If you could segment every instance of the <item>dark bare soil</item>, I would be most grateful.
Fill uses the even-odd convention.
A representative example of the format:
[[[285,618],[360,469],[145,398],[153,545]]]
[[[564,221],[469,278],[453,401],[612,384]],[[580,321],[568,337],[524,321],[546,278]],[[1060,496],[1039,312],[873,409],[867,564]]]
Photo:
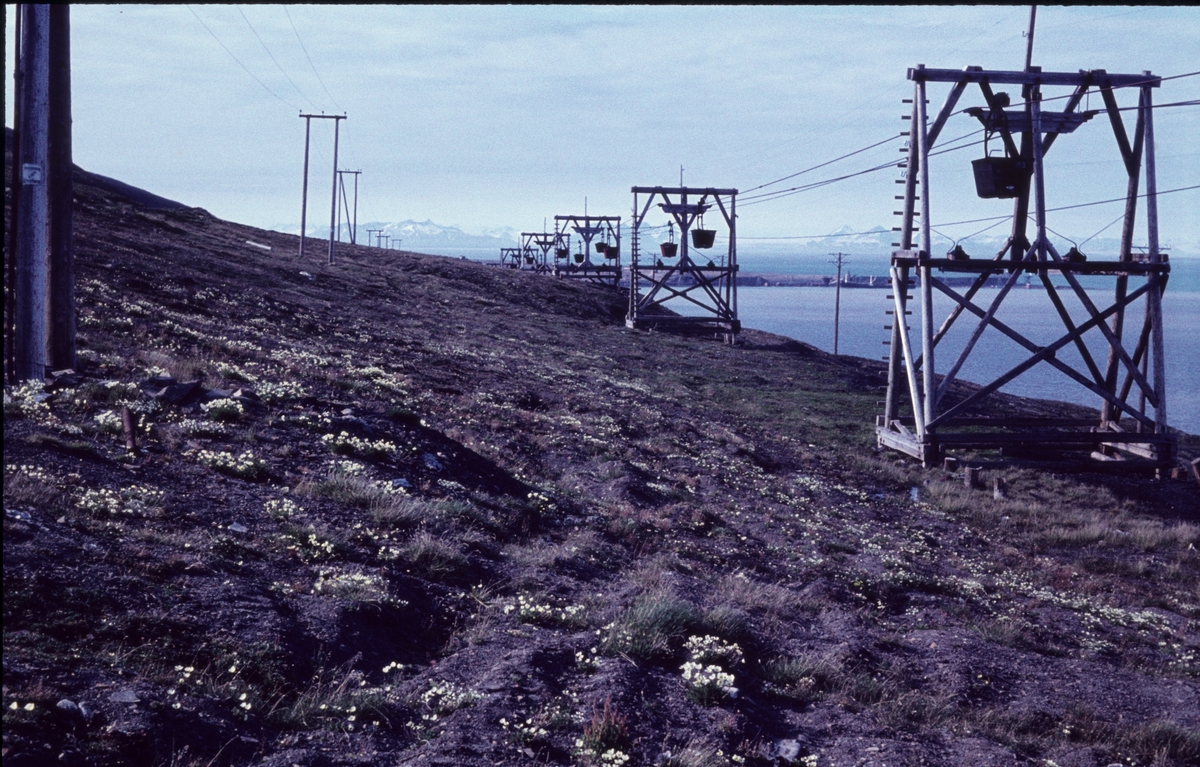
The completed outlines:
[[[736,345],[624,328],[625,296],[605,289],[438,257],[343,246],[333,267],[316,241],[302,264],[296,238],[218,220],[199,208],[147,208],[80,175],[76,190],[80,365],[47,385],[5,390],[3,757],[6,767],[29,765],[764,765],[1180,765],[1200,763],[1200,498],[1195,482],[1005,470],[1007,498],[964,487],[961,477],[921,468],[875,448],[872,428],[884,367],[750,329]],[[126,450],[120,412],[129,407],[139,435],[137,451]],[[1032,416],[1069,406],[1008,400]],[[1182,436],[1181,460],[1199,454],[1197,438]]]

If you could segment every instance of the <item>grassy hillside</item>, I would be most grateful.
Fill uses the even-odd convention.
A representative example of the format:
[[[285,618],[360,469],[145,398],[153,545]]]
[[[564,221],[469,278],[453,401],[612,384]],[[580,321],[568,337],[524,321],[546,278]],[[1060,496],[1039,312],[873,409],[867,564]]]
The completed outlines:
[[[796,341],[747,330],[740,345],[625,329],[623,294],[434,256],[341,246],[337,265],[325,266],[321,243],[300,263],[295,238],[217,220],[200,209],[148,210],[81,177],[76,193],[80,367],[49,385],[5,391],[3,755],[6,765],[720,765],[1180,765],[1200,762],[1200,500],[1194,483],[1005,471],[1007,499],[875,449],[871,427],[884,380],[881,363],[832,357]],[[121,410],[129,409],[139,444],[128,451]],[[1059,406],[1029,402],[1017,405],[1033,416]]]

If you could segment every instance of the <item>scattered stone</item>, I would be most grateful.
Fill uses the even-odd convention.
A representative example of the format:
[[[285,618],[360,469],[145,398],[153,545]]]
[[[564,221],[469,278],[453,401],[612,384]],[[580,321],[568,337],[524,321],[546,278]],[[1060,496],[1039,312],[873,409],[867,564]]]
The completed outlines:
[[[240,534],[244,534],[249,532],[249,528],[248,528],[240,523],[235,522],[228,525],[228,529],[232,532]]]
[[[46,385],[52,389],[69,388],[74,388],[78,386],[83,382],[83,378],[72,369],[63,370],[51,372],[46,381]]]
[[[437,457],[429,453],[423,453],[422,459],[426,467],[432,471],[442,471],[444,468],[443,464],[439,461]]]
[[[33,520],[32,516],[27,512],[15,509],[5,508],[4,513],[5,517],[16,521],[28,524],[32,524]]]
[[[248,400],[254,402],[260,402],[260,397],[254,390],[246,388],[241,388],[236,390],[232,394],[232,398],[239,400]]]
[[[83,715],[78,704],[73,701],[64,698],[56,704],[56,709],[65,715],[71,718],[83,718]]]
[[[203,394],[203,388],[198,380],[172,384],[164,387],[154,395],[156,399],[174,406],[185,406],[197,402]]]
[[[767,758],[775,758],[780,760],[785,764],[790,763],[798,757],[801,749],[799,741],[795,739],[781,739],[770,746]]]
[[[404,478],[396,478],[391,480],[391,484],[393,488],[411,488],[412,486],[410,482]]]
[[[166,387],[174,385],[179,382],[175,377],[167,375],[156,375],[148,378],[141,384],[142,388],[148,390],[160,390]]]
[[[128,704],[134,704],[142,702],[134,690],[127,689],[114,691],[108,698],[109,702]]]
[[[229,399],[232,393],[230,390],[216,388],[214,389],[207,390],[203,393],[202,398],[205,401],[211,401],[219,399]]]

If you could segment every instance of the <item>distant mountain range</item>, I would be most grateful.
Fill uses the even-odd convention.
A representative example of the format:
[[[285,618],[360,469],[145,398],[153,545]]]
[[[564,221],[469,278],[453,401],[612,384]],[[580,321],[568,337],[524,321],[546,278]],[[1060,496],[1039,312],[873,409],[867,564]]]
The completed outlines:
[[[507,227],[485,230],[479,234],[470,234],[455,226],[444,226],[428,220],[422,222],[407,220],[399,222],[383,222],[375,221],[358,223],[356,241],[363,244],[375,244],[381,232],[386,243],[390,240],[390,247],[411,251],[437,254],[447,250],[493,250],[498,257],[500,248],[516,246],[519,241],[519,231]],[[307,227],[310,237],[326,238],[330,235],[328,224]],[[300,226],[292,224],[270,227],[276,231],[297,234]],[[343,224],[342,240],[349,240],[348,228]]]
[[[381,232],[391,245],[411,251],[478,258],[499,257],[499,249],[519,245],[520,231],[509,227],[494,228],[471,234],[456,226],[441,225],[430,220],[422,221],[405,220],[400,222],[359,222],[357,241],[362,244],[377,242],[377,233]],[[823,237],[797,239],[744,236],[738,242],[739,255],[770,259],[792,256],[823,257],[839,252],[871,261],[886,262],[898,234],[879,225],[866,231],[844,226]],[[962,241],[963,248],[973,256],[985,257],[993,255],[1003,247],[1007,235],[981,235]],[[1120,249],[1118,238],[1097,238],[1083,245],[1083,253],[1110,257]],[[1176,257],[1192,257],[1200,255],[1200,242],[1167,243],[1167,252]],[[641,240],[643,248],[667,241],[669,234],[666,228],[642,229]],[[935,233],[932,250],[939,256],[952,248],[952,242]],[[309,226],[309,237],[328,238],[328,225]],[[1051,240],[1062,253],[1073,245],[1063,238],[1051,235]],[[295,234],[300,228],[295,225],[278,225],[273,230]],[[723,251],[724,245],[719,232],[716,248]],[[343,229],[343,239],[349,240],[348,231]]]

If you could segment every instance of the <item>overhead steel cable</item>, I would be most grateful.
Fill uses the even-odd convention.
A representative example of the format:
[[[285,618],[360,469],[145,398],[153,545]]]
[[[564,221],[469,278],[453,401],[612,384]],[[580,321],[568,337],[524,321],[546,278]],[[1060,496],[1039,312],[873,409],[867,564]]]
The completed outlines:
[[[345,112],[332,95],[324,83],[317,70],[303,43],[286,6],[282,6],[298,42],[313,72],[326,94],[337,109],[341,111]]]
[[[870,231],[828,234],[770,237],[747,237],[739,235],[738,240],[798,240],[881,234],[887,233],[885,229],[877,229]],[[981,218],[952,222],[938,223],[936,227],[943,227],[984,222],[998,222],[983,229],[960,238],[956,241],[961,242],[991,229],[1000,222],[1012,219],[1011,214],[1001,216]],[[1111,199],[1046,209],[1051,212],[1118,202],[1125,202],[1125,198],[1115,198]],[[1200,188],[1200,184],[1156,192],[1157,196]],[[1080,247],[1125,217],[1122,215],[1090,237],[1080,243]],[[1147,198],[1148,194],[1143,194],[1138,196]],[[948,235],[942,234],[942,236],[952,240]]]
[[[213,31],[188,4],[186,7],[192,14],[218,43],[234,60],[238,65],[270,94],[296,111],[302,111],[299,107],[279,95],[254,74],[220,39]]]
[[[257,32],[240,6],[235,6],[252,33],[258,41],[268,56],[300,96],[306,101],[315,109],[319,109],[315,103],[298,87],[271,52],[265,42]]]
[[[744,203],[740,201],[742,206],[752,205],[785,197],[825,186],[859,176],[902,165],[893,161],[853,173],[783,190],[776,190],[749,197]],[[982,140],[945,148],[935,152],[930,153],[930,157],[956,151],[974,146],[982,145]],[[951,144],[982,132],[982,128],[946,143]]]
[[[1200,70],[1177,75],[1151,78],[1146,80],[1118,86],[1112,86],[1111,90],[1134,87],[1155,83],[1196,76],[1200,75]],[[1075,94],[1065,94],[1063,95],[1040,99],[1039,103],[1043,104],[1048,102],[1072,98]],[[1029,103],[1025,101],[1015,101],[1009,107],[1018,108],[1023,107]],[[972,107],[956,110],[955,114],[962,114]],[[1118,110],[1135,109],[1139,107],[1129,107]],[[1090,110],[1094,111],[1106,111],[1104,110]],[[1159,105],[1151,105],[1156,107]]]
[[[832,164],[885,144],[892,142],[909,134],[907,133],[901,133],[844,155],[778,179],[748,189],[741,192],[744,194],[776,184]]]
[[[1045,212],[1054,212],[1126,201],[1125,197],[1103,200],[1057,207],[1053,208],[1047,208]],[[1000,220],[1012,219],[1011,213],[1008,215],[987,217],[951,222],[939,223],[935,226],[943,227]],[[1159,190],[1155,192],[1156,196],[1192,190],[1200,188],[1200,184],[1166,190]],[[1144,193],[1137,196],[1141,198],[1148,197],[1150,193]]]

